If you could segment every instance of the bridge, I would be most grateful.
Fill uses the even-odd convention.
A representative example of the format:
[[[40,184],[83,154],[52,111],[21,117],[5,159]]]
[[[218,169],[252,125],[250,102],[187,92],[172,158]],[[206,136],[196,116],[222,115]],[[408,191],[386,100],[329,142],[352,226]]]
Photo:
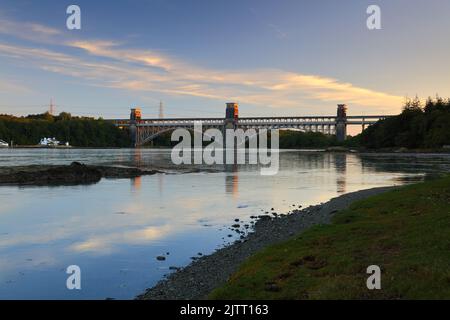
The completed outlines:
[[[163,118],[145,119],[141,117],[141,112],[139,108],[131,109],[130,119],[110,119],[116,126],[129,129],[132,141],[135,147],[141,146],[151,141],[163,133],[179,128],[194,129],[194,122],[201,122],[203,129],[215,128],[223,130],[228,128],[233,129],[241,128],[244,129],[293,129],[308,132],[319,132],[330,135],[336,135],[338,141],[342,141],[346,139],[348,125],[360,125],[364,129],[380,120],[387,118],[389,116],[380,115],[347,116],[347,107],[343,104],[338,105],[336,116],[291,116],[269,117],[238,117],[238,105],[235,103],[227,103],[225,118]]]

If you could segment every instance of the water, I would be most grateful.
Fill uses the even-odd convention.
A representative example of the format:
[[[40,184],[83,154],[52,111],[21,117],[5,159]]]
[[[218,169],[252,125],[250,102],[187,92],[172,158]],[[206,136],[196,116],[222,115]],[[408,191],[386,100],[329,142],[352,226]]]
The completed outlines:
[[[366,155],[297,151],[282,151],[280,155],[280,170],[276,176],[261,176],[257,168],[250,166],[226,167],[216,172],[179,174],[160,174],[133,179],[104,179],[95,185],[60,187],[0,187],[0,299],[103,299],[108,298],[130,299],[153,285],[166,274],[171,273],[170,266],[186,266],[197,253],[207,254],[239,238],[238,234],[228,229],[236,218],[247,224],[251,215],[258,215],[274,207],[276,212],[284,213],[300,205],[305,206],[322,202],[343,193],[372,187],[403,184],[424,179],[425,174],[435,174],[450,170],[450,155],[437,155],[371,154]],[[0,150],[0,166],[40,164],[65,164],[75,161],[94,164],[136,165],[141,167],[166,166],[170,158],[170,150],[98,149],[68,150],[30,149]],[[79,265],[82,273],[82,290],[68,290],[66,286],[66,268],[70,265]],[[158,255],[167,256],[165,261],[156,261]]]

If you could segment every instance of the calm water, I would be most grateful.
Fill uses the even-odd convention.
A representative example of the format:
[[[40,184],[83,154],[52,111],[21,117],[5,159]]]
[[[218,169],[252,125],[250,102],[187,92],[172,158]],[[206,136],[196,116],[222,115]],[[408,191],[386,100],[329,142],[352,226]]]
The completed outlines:
[[[95,299],[113,298],[130,299],[154,284],[166,274],[170,273],[169,266],[186,266],[199,252],[207,254],[240,237],[227,228],[238,218],[247,222],[250,216],[272,208],[281,213],[291,210],[294,204],[305,206],[322,202],[342,193],[379,186],[396,185],[423,179],[426,173],[434,174],[450,170],[450,155],[389,155],[330,154],[321,152],[287,151],[280,153],[280,170],[276,176],[260,176],[258,169],[251,166],[228,167],[213,173],[161,174],[134,179],[103,180],[97,184],[86,186],[54,187],[0,187],[0,299],[18,298]],[[169,150],[93,150],[17,150],[0,150],[0,166],[39,164],[62,164],[77,161],[94,164],[109,164],[146,166],[166,166],[170,158]],[[82,290],[66,290],[66,267],[73,264],[80,266],[82,273]],[[156,261],[157,255],[166,255],[166,261]]]

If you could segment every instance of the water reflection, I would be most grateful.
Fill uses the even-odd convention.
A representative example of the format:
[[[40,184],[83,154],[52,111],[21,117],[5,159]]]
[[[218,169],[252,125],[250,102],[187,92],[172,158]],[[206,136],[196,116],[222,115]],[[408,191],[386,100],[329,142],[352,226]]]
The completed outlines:
[[[225,180],[225,191],[227,194],[231,194],[235,198],[237,198],[239,190],[239,182],[238,167],[237,163],[232,165],[225,165],[225,173],[226,171]]]
[[[142,167],[142,150],[139,148],[135,148],[134,150],[133,148],[134,154],[134,160],[135,166],[140,167]]]
[[[334,161],[334,165],[336,172],[337,180],[336,178],[337,192],[340,193],[345,193],[346,191],[346,180],[347,158],[347,154],[343,153],[336,153],[338,154],[333,154]]]
[[[130,179],[133,192],[134,191],[139,191],[141,189],[142,183],[142,177],[135,177]]]
[[[184,266],[199,252],[206,254],[239,237],[227,229],[237,217],[244,222],[252,215],[256,215],[273,207],[278,212],[289,212],[293,204],[306,206],[324,201],[341,193],[367,188],[405,183],[422,178],[424,174],[448,171],[450,167],[450,156],[416,156],[412,162],[411,156],[336,154],[317,152],[291,152],[280,152],[280,170],[275,176],[261,176],[258,166],[244,165],[216,166],[217,171],[208,173],[202,172],[179,175],[159,174],[132,179],[104,180],[95,185],[79,186],[26,188],[0,187],[0,298],[131,298],[153,284],[169,271],[169,266]],[[0,163],[20,165],[45,159],[50,163],[69,163],[76,160],[91,163],[134,165],[142,167],[163,166],[170,164],[170,150],[131,149],[127,150],[94,150],[90,149],[43,153],[31,151],[15,150],[11,153],[0,151]],[[71,264],[81,265],[84,280],[81,292],[68,291],[65,287],[65,268]],[[155,256],[166,254],[167,261],[156,261]]]

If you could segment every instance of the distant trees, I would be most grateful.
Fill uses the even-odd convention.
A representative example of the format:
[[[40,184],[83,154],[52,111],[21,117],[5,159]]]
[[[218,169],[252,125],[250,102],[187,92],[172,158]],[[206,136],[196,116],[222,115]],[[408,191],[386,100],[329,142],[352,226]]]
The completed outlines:
[[[310,148],[322,148],[331,146],[338,145],[335,136],[327,135],[317,132],[304,132],[293,130],[280,130],[280,140],[279,147],[283,149]],[[152,143],[153,146],[168,147],[172,147],[179,143],[176,141],[171,141],[171,131],[163,134],[155,138]],[[206,146],[212,142],[203,142],[203,145]],[[268,143],[270,146],[270,136],[268,139]]]
[[[309,148],[322,148],[337,145],[336,137],[331,135],[326,135],[322,133],[318,132],[305,132],[290,130],[281,130],[280,133],[280,148],[283,149]]]
[[[127,131],[119,129],[111,123],[104,120],[84,117],[73,117],[70,113],[62,112],[58,116],[53,116],[47,112],[43,114],[30,115],[25,117],[16,117],[9,115],[0,115],[0,139],[10,142],[13,139],[14,144],[25,145],[37,145],[42,137],[54,137],[61,141],[68,141],[72,146],[89,147],[126,147],[130,146],[130,139]]]
[[[450,99],[444,99],[440,97],[433,98],[428,98],[424,105],[417,97],[412,100],[406,101],[401,114],[378,122],[368,128],[357,137],[353,138],[359,142],[363,147],[372,148],[390,148],[395,147],[418,148],[439,148],[445,145],[450,145]]]

